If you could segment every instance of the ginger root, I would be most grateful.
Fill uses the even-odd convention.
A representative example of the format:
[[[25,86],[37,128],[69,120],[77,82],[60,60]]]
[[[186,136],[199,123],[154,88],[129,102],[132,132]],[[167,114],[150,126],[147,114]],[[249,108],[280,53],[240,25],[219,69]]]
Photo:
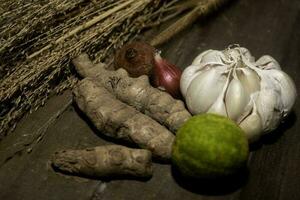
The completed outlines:
[[[109,145],[105,146],[100,146],[92,148],[81,150],[66,150],[60,151],[55,153],[52,159],[52,166],[60,171],[70,174],[80,175],[90,177],[96,178],[112,176],[120,176],[127,175],[137,177],[142,177],[144,178],[151,177],[153,172],[151,158],[151,152],[147,150],[137,149],[133,149],[118,145]]]
[[[134,108],[120,101],[103,87],[99,82],[92,78],[85,78],[78,83],[77,87],[75,87],[73,91],[75,100],[78,106],[89,118],[100,132],[106,135],[117,139],[121,139],[129,141],[139,145],[141,148],[145,148],[152,151],[153,155],[163,160],[170,160],[172,146],[175,136],[170,131],[148,116],[141,113]]]
[[[127,72],[123,69],[119,69],[116,71],[110,71],[105,69],[105,64],[101,63],[94,65],[89,58],[87,54],[82,54],[72,61],[78,73],[83,77],[93,77],[120,100],[149,116],[165,126],[174,133],[180,128],[183,123],[191,117],[190,113],[186,110],[183,101],[173,99],[169,94],[158,89],[154,88],[150,85],[148,77],[144,75],[137,78],[133,78],[129,77]]]

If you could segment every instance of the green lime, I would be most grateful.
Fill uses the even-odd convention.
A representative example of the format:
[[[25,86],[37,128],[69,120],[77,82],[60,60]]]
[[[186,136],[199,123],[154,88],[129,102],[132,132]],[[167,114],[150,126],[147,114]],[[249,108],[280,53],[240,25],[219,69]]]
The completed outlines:
[[[172,151],[172,163],[178,168],[182,174],[190,177],[203,178],[215,178],[233,174],[246,165],[248,159],[249,151],[248,141],[242,129],[236,124],[228,118],[214,114],[205,114],[194,116],[190,119],[178,130]]]

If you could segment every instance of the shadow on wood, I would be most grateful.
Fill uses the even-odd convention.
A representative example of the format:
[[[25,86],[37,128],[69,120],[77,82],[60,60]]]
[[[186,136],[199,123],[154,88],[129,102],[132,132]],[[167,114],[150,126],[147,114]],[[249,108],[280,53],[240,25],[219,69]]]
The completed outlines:
[[[195,179],[186,177],[180,173],[180,171],[174,166],[172,166],[172,174],[174,179],[177,183],[179,185],[185,189],[191,192],[203,195],[216,196],[230,194],[240,189],[246,184],[248,180],[249,174],[248,168],[245,167],[233,175],[220,178],[212,179]]]

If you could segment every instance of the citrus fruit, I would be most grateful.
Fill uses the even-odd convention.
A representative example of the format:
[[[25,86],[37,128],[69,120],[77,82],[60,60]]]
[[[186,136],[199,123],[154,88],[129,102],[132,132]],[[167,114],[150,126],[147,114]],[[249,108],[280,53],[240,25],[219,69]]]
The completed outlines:
[[[187,121],[177,132],[175,141],[172,150],[172,163],[179,169],[182,174],[190,177],[203,178],[215,178],[233,174],[245,165],[247,161],[249,153],[248,141],[242,129],[234,122],[225,117],[214,114],[204,114],[200,115],[194,116]]]

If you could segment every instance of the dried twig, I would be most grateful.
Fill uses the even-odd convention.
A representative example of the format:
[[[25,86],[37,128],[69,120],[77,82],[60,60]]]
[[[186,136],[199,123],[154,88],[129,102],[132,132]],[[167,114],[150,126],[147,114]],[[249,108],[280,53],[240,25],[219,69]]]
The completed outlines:
[[[171,25],[150,41],[150,45],[157,46],[163,43],[164,43],[177,34],[195,22],[198,18],[206,15],[217,9],[220,6],[226,2],[228,0],[208,0],[197,2],[193,0],[189,1],[191,2],[187,2],[186,6],[188,7],[194,5],[196,6],[189,12]]]
[[[52,43],[44,47],[40,50],[36,52],[29,56],[28,57],[29,59],[34,57],[38,55],[44,51],[50,48],[54,45],[56,45],[64,41],[68,38],[84,30],[85,29],[87,29],[94,25],[100,21],[108,17],[118,11],[132,3],[135,0],[130,0],[128,1],[127,1],[122,4],[118,5],[110,10],[99,15],[92,19],[77,27],[73,30],[67,33],[56,40]]]

